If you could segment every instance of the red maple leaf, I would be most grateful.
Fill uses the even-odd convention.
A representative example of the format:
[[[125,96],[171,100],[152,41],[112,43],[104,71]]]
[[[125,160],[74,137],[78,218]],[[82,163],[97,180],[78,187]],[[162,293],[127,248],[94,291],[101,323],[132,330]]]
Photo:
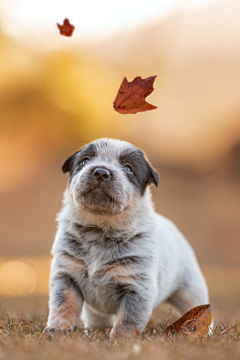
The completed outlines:
[[[156,77],[157,76],[152,76],[145,79],[140,78],[142,77],[137,77],[131,82],[127,81],[126,76],[123,80],[113,104],[114,109],[118,112],[123,114],[127,114],[131,113],[133,114],[144,111],[156,109],[157,107],[146,102],[145,99],[154,89],[153,87],[153,83]]]
[[[63,22],[63,25],[61,25],[57,23],[57,26],[59,30],[61,35],[66,36],[72,36],[73,32],[75,28],[72,24],[71,25],[69,21],[66,17]]]

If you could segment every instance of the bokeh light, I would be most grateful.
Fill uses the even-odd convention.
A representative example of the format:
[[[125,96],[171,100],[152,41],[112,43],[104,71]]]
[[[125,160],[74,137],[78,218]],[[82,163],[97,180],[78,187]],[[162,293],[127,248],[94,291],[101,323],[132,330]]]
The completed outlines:
[[[1,295],[12,297],[19,296],[19,297],[23,296],[27,296],[33,293],[35,289],[37,281],[36,275],[32,267],[25,263],[20,261],[11,261],[4,264],[0,269],[0,291]]]

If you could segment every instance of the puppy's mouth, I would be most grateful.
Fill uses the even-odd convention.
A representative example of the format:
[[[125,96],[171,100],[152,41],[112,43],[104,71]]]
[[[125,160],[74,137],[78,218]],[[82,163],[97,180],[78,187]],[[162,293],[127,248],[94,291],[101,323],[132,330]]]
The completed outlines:
[[[121,196],[108,185],[108,190],[104,184],[102,187],[101,183],[97,185],[93,184],[89,186],[85,189],[78,193],[78,201],[85,209],[91,213],[101,215],[105,215],[116,214],[122,212],[123,206],[121,200]]]
[[[104,197],[104,196],[112,202],[115,203],[116,201],[112,195],[105,189],[100,185],[97,186],[93,187],[92,187],[85,190],[81,192],[81,196],[86,197],[89,195],[97,198],[100,197]]]

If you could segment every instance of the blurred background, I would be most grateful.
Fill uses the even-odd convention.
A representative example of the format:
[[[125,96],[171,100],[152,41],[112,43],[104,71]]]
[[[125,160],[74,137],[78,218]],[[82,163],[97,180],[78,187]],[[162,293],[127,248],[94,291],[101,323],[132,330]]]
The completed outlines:
[[[174,221],[193,246],[208,283],[216,321],[225,319],[236,321],[240,315],[240,20],[240,0],[234,0],[180,0],[123,0],[119,3],[106,0],[88,0],[86,5],[76,0],[62,1],[0,0],[0,227],[0,309],[7,312],[28,311],[47,314],[48,282],[51,247],[56,230],[55,215],[60,210],[62,195],[69,178],[60,171],[64,160],[82,145],[99,137],[111,137],[129,141],[144,150],[161,177],[159,187],[152,189],[156,210]],[[157,75],[154,91],[147,100],[159,108],[153,111],[131,115],[122,115],[114,112],[112,104],[124,76],[130,81],[137,76],[146,77]],[[60,36],[56,24],[67,17],[76,28],[71,38]]]

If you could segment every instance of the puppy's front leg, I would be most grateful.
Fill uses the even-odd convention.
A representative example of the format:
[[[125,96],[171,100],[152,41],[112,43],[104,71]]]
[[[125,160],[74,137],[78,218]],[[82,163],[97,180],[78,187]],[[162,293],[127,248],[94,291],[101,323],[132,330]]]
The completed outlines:
[[[50,284],[49,316],[46,329],[51,330],[70,330],[72,331],[76,329],[78,320],[82,307],[83,303],[83,299],[80,291],[77,286],[72,279],[68,274],[60,272],[51,277]]]
[[[130,292],[127,292],[120,304],[118,309],[117,314],[116,320],[110,334],[110,341],[112,342],[118,336],[125,336],[133,334],[136,332],[136,328],[141,333],[144,329],[145,326],[148,322],[151,316],[152,312],[152,307],[148,299],[142,295],[138,294],[134,291]]]

